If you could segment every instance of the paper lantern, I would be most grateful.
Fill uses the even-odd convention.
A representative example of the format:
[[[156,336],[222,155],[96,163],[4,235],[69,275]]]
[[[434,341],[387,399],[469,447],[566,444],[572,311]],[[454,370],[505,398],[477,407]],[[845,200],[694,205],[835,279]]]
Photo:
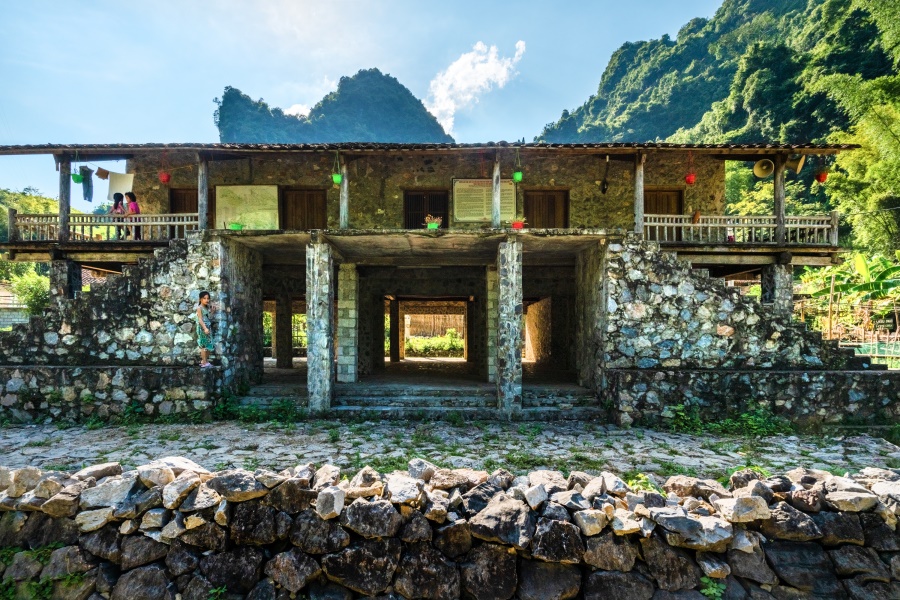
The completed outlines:
[[[513,181],[517,183],[522,182],[523,178],[523,172],[521,171],[517,171],[513,172],[512,177]]]
[[[169,183],[171,179],[171,174],[166,171],[162,171],[158,173],[159,181],[163,184],[167,184]]]
[[[696,174],[692,172],[686,175],[684,179],[685,179],[686,184],[690,185],[694,185],[694,184],[696,180]]]
[[[827,171],[822,170],[822,171],[817,172],[815,175],[815,180],[820,183],[825,183],[827,179],[828,175]]]

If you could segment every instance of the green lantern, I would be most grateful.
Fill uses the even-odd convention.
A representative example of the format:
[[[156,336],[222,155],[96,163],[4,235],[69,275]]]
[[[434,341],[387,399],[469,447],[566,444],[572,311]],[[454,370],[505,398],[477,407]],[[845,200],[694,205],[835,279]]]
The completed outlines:
[[[342,174],[340,173],[333,173],[332,176],[332,180],[334,184],[339,185],[341,184],[342,180]]]
[[[523,178],[523,170],[519,154],[519,150],[517,147],[516,152],[514,171],[511,177],[516,184],[522,182]]]

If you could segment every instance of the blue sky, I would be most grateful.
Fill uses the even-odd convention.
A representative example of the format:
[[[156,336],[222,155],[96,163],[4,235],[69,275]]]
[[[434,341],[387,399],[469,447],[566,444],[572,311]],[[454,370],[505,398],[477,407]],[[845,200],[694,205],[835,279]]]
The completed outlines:
[[[214,100],[229,85],[275,106],[301,111],[335,88],[339,78],[373,66],[397,78],[448,125],[452,121],[452,135],[461,142],[531,139],[564,110],[581,105],[596,89],[611,53],[623,43],[675,35],[692,17],[712,17],[722,0],[650,0],[628,3],[609,0],[555,2],[522,0],[514,2],[471,1],[267,0],[86,2],[29,0],[4,6],[0,54],[0,144],[159,142],[218,142],[213,120]],[[51,156],[21,158],[0,156],[0,188],[19,189],[33,185],[46,195],[56,196],[57,179]],[[73,206],[84,210],[90,206],[76,199]],[[124,172],[124,162],[106,167]]]

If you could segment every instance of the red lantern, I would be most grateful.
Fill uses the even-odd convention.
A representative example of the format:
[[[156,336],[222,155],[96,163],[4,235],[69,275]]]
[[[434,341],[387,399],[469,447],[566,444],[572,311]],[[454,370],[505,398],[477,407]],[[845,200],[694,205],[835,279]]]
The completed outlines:
[[[171,174],[166,171],[162,171],[158,173],[159,181],[163,184],[167,184],[169,183],[171,179]]]
[[[691,185],[695,184],[696,178],[696,174],[692,172],[686,175],[684,179],[685,179],[686,184]]]
[[[825,180],[826,182],[828,176],[828,172],[824,170],[820,171],[815,174],[815,180],[820,183],[825,183]]]

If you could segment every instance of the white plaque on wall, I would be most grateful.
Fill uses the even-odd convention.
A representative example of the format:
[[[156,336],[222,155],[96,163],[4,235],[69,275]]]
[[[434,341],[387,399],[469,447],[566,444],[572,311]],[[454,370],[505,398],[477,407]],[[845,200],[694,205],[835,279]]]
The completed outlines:
[[[453,206],[454,220],[460,222],[490,222],[492,215],[492,179],[453,179]],[[515,216],[516,203],[515,186],[512,180],[501,180],[501,221],[511,221]]]

